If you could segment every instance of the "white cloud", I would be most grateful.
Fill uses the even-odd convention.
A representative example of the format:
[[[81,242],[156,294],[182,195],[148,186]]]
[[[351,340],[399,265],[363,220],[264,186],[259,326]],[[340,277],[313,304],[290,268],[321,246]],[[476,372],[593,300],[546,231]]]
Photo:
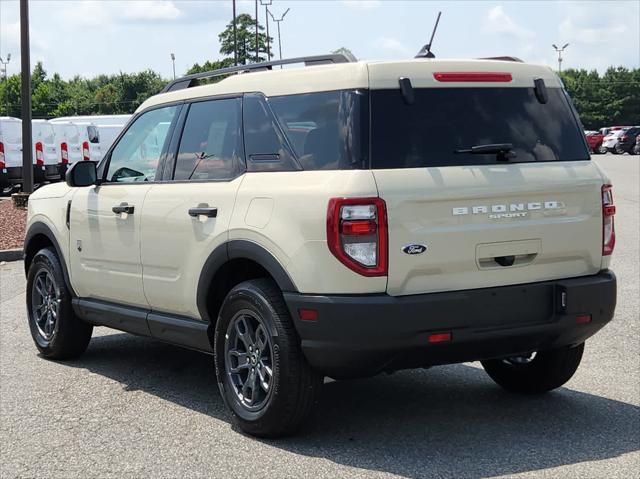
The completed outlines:
[[[183,13],[177,8],[173,1],[165,0],[142,1],[138,0],[126,1],[123,13],[125,18],[132,20],[173,20],[179,18]]]
[[[581,25],[571,18],[566,18],[560,25],[558,29],[560,37],[568,39],[574,43],[581,43],[587,45],[591,45],[602,44],[609,41],[614,42],[626,36],[629,31],[628,26],[624,23],[616,21],[604,25],[594,26]]]
[[[406,57],[409,55],[409,51],[405,45],[399,40],[395,38],[391,37],[380,37],[373,41],[373,47],[379,50],[382,56],[386,57],[390,56],[397,57]]]
[[[380,0],[343,0],[343,2],[346,6],[350,8],[369,9],[373,9],[379,7],[381,4]]]
[[[504,10],[502,6],[495,6],[488,11],[487,17],[485,23],[485,32],[503,35],[523,40],[532,40],[535,36],[535,32],[516,23]]]

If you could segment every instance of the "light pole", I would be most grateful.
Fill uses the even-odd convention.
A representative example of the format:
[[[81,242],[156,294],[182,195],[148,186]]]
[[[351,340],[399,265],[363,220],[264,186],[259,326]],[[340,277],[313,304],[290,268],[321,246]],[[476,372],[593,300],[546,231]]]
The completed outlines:
[[[175,55],[174,53],[170,53],[171,60],[172,60],[173,73],[173,77],[174,81],[176,79],[175,64]]]
[[[255,52],[256,57],[255,60],[257,64],[259,61],[259,33],[258,12],[258,0],[255,0],[255,27],[256,31],[255,33],[256,37]]]
[[[8,67],[11,57],[11,53],[7,53],[7,57],[5,62],[0,56],[0,63],[2,63],[3,67],[4,78],[5,86],[5,96],[6,104],[7,116],[9,116],[9,96],[7,75]]]
[[[278,34],[279,54],[280,60],[282,60],[282,50],[281,41],[280,24],[284,19],[284,18],[290,9],[289,7],[279,19],[276,19],[270,11],[268,12],[271,16],[273,21],[277,23]]]
[[[232,0],[233,10],[233,27],[234,49],[234,63],[237,67],[238,63],[238,59],[237,46],[238,48],[237,39],[237,35],[236,14],[236,0]]]
[[[565,49],[565,48],[569,46],[569,43],[566,43],[565,45],[560,48],[559,48],[554,44],[552,44],[553,48],[555,49],[558,54],[558,71],[560,74],[561,70],[561,67],[563,58],[562,57],[562,53]]]
[[[265,9],[266,28],[267,50],[267,61],[269,61],[271,56],[270,49],[269,26],[269,15],[270,13],[268,9],[268,6],[272,4],[272,0],[260,0],[261,5],[264,5]]]

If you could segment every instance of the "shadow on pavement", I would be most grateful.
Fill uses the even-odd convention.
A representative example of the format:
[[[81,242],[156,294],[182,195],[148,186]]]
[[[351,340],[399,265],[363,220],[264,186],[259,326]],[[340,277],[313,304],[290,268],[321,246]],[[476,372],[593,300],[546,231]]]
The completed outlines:
[[[326,383],[314,421],[296,436],[282,440],[262,442],[296,454],[323,458],[335,463],[363,469],[386,472],[412,478],[429,476],[462,477],[486,477],[532,471],[587,461],[607,459],[640,449],[640,407],[564,388],[540,397],[522,397],[503,392],[479,369],[464,365],[454,365],[427,370],[409,371],[362,380]],[[204,414],[229,421],[217,389],[211,356],[124,334],[94,337],[86,354],[78,360],[66,364],[91,371],[118,381],[128,390],[141,390]]]

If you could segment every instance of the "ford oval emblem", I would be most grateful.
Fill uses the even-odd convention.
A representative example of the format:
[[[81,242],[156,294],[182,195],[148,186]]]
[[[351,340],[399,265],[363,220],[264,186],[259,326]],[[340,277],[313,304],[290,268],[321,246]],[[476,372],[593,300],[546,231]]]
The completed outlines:
[[[411,244],[403,247],[402,250],[405,254],[412,255],[418,255],[423,253],[427,250],[427,246],[426,245],[418,244]]]

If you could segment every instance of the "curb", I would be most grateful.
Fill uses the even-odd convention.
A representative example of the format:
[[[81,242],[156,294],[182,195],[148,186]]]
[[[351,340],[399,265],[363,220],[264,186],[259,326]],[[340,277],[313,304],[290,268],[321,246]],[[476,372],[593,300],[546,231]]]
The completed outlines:
[[[23,258],[23,249],[10,249],[8,250],[0,250],[0,262],[8,262],[22,260]]]

